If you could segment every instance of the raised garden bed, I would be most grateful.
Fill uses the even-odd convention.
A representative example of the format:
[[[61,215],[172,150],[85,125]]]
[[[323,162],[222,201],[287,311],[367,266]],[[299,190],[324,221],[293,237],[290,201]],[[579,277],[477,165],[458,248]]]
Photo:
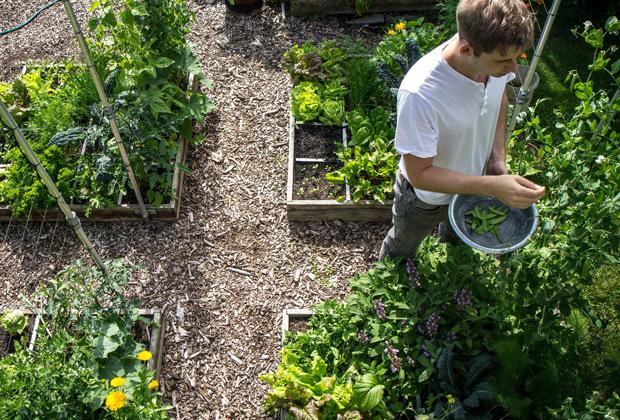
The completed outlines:
[[[291,0],[291,15],[296,16],[320,15],[339,14],[356,14],[355,0]],[[368,11],[368,13],[383,13],[404,12],[426,10],[431,9],[437,6],[437,0],[375,0],[373,5]]]
[[[170,201],[157,206],[150,204],[145,205],[152,221],[175,221],[179,218],[183,186],[184,172],[182,168],[186,161],[189,145],[189,139],[183,135],[179,137],[179,147],[175,157],[175,165],[172,182],[172,197]],[[113,222],[118,221],[144,220],[139,207],[130,188],[125,196],[119,196],[115,207],[91,209],[90,216],[86,217],[87,206],[82,204],[68,204],[71,209],[84,221],[102,222],[107,221]],[[34,209],[28,214],[15,218],[8,205],[0,203],[0,221],[11,221],[15,222],[31,220],[38,221],[53,221],[65,218],[62,212],[55,206],[45,209]],[[196,93],[199,89],[199,81],[190,74],[187,81],[187,90]],[[194,121],[187,119],[185,123],[185,128],[182,132],[192,132]],[[4,170],[8,169],[9,165],[0,160],[0,180],[2,179]]]
[[[0,326],[0,359],[10,354],[15,352],[15,342],[19,342],[24,337],[28,337],[27,342],[28,351],[33,349],[37,334],[37,330],[40,320],[38,315],[36,315],[31,311],[24,309],[20,309],[28,319],[28,323],[22,334],[15,336],[12,335],[6,331]],[[12,311],[12,309],[0,311],[0,314],[4,314],[5,312]]]
[[[357,221],[387,221],[391,219],[392,199],[382,203],[370,200],[352,201],[349,185],[344,186],[331,184],[325,180],[325,173],[338,168],[340,164],[333,153],[335,149],[334,143],[339,140],[346,144],[347,138],[346,127],[333,127],[314,124],[298,124],[291,114],[289,125],[289,155],[287,189],[287,212],[289,220],[296,221],[319,221],[334,220]],[[337,196],[345,196],[344,202],[336,200]]]
[[[140,309],[140,316],[147,319],[153,325],[148,325],[143,322],[135,323],[133,329],[133,334],[137,342],[143,344],[146,349],[152,354],[152,358],[147,361],[147,367],[155,372],[156,379],[161,380],[161,369],[163,358],[164,341],[166,325],[166,321],[159,310],[155,309]],[[0,327],[0,358],[7,356],[15,351],[14,342],[20,340],[24,335],[28,337],[27,346],[28,350],[33,351],[37,336],[37,332],[40,322],[40,318],[38,314],[26,309],[20,310],[28,317],[29,321],[24,333],[18,336],[12,336]],[[0,312],[5,313],[7,309]]]

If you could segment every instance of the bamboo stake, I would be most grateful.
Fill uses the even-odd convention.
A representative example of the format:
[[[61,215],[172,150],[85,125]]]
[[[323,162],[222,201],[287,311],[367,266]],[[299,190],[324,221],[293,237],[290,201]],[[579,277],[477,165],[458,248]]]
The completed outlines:
[[[544,26],[526,75],[523,81],[517,97],[516,101],[506,133],[506,142],[510,139],[515,128],[517,117],[522,111],[527,101],[530,84],[534,75],[536,67],[541,56],[549,35],[552,26],[558,11],[561,0],[554,0],[551,8],[549,12]]]
[[[79,239],[85,247],[101,271],[107,276],[108,273],[104,263],[83,230],[79,219],[73,211],[69,207],[42,164],[40,160],[33,150],[4,103],[0,99],[0,117],[12,131],[22,152],[26,158],[34,167],[41,181],[45,186],[51,195],[57,202],[58,206],[65,216],[67,222],[74,230]]]
[[[82,32],[71,4],[70,0],[63,0],[64,6],[79,44],[80,49],[95,85],[107,116],[117,144],[124,166],[128,173],[133,190],[139,205],[142,216],[145,220],[149,220],[149,214],[146,208],[136,179],[133,171],[116,122],[114,110],[110,105],[102,83],[96,68],[93,62],[88,46]]]

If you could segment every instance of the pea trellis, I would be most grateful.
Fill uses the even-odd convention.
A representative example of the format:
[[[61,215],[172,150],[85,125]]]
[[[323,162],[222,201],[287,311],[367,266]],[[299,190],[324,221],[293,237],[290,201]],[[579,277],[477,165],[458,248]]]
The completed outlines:
[[[4,103],[0,101],[0,115],[14,135],[22,152],[35,169],[38,175],[50,194],[56,201],[68,224],[72,226],[80,240],[92,257],[99,268],[105,273],[106,271],[105,265],[81,227],[80,220],[69,207],[23,134]],[[96,88],[113,133],[124,166],[127,172],[143,218],[148,219],[148,214],[141,195],[140,190],[119,132],[114,111],[110,105],[99,76],[94,64],[87,44],[76,17],[70,0],[62,0],[64,8],[76,37],[82,54]],[[36,18],[41,12],[60,2],[61,0],[54,0],[39,11],[25,23],[15,28],[1,33],[5,35],[19,29]]]
[[[547,41],[553,23],[558,12],[561,0],[554,0],[551,7],[547,12],[547,17],[532,58],[525,76],[521,82],[521,86],[519,90],[511,117],[507,127],[506,139],[509,140],[515,128],[518,116],[528,105],[533,94],[530,90],[531,84],[536,74],[535,72],[537,65]],[[546,9],[544,1],[538,2]]]

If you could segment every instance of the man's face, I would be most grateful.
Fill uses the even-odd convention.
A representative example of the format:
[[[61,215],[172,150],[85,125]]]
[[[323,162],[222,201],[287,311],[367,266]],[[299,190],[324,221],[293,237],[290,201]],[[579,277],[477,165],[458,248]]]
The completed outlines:
[[[512,72],[517,72],[517,64],[516,60],[521,53],[521,51],[515,47],[511,47],[503,50],[499,48],[490,53],[483,53],[477,57],[474,56],[474,61],[480,73],[495,77],[500,77]]]

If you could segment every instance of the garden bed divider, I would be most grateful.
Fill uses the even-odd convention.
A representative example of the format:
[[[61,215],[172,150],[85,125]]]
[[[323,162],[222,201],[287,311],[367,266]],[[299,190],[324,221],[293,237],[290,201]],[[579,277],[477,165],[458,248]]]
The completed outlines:
[[[308,15],[322,16],[332,14],[355,14],[355,0],[291,0],[291,12],[292,16],[310,16]],[[368,13],[391,13],[398,12],[417,11],[433,9],[437,6],[437,0],[378,0],[368,11]]]
[[[154,221],[175,221],[179,218],[183,184],[184,172],[180,165],[186,162],[189,146],[189,139],[182,134],[179,138],[179,148],[176,155],[172,184],[172,195],[170,201],[158,207],[148,203],[146,207],[150,215],[150,219]],[[118,207],[93,209],[89,217],[85,215],[87,206],[71,204],[70,209],[75,212],[82,222],[107,222],[144,220],[138,204],[120,204],[117,199]],[[54,207],[47,209],[33,209],[28,218],[21,216],[17,218],[12,217],[11,208],[5,203],[0,203],[0,221],[26,222],[27,220],[38,221],[55,221],[64,218],[60,210]],[[199,80],[189,73],[188,80],[188,91],[196,92],[199,88]],[[185,132],[193,127],[193,119],[187,119],[184,124]],[[10,165],[0,163],[0,170],[8,168]]]
[[[152,354],[152,358],[147,361],[147,368],[154,370],[156,379],[161,382],[161,368],[163,359],[164,341],[166,326],[166,319],[162,315],[160,311],[156,309],[141,309],[139,312],[142,317],[151,318],[155,325],[150,330],[150,343],[148,351]]]
[[[387,200],[383,203],[371,200],[361,200],[355,203],[351,199],[349,184],[345,184],[346,199],[342,202],[333,199],[323,200],[309,200],[293,199],[294,178],[297,162],[310,162],[323,163],[327,160],[311,159],[303,157],[296,158],[295,147],[295,129],[298,124],[291,113],[289,119],[289,144],[286,205],[288,219],[292,221],[325,221],[332,220],[355,221],[391,221],[391,215],[392,200]],[[342,142],[346,147],[346,130],[343,126]]]
[[[286,333],[289,329],[290,321],[294,319],[295,320],[306,320],[311,317],[313,313],[312,310],[303,308],[305,309],[284,309],[282,313],[282,336],[281,340],[283,346]],[[286,409],[280,408],[279,413],[279,420],[286,420],[286,413],[287,415]]]

